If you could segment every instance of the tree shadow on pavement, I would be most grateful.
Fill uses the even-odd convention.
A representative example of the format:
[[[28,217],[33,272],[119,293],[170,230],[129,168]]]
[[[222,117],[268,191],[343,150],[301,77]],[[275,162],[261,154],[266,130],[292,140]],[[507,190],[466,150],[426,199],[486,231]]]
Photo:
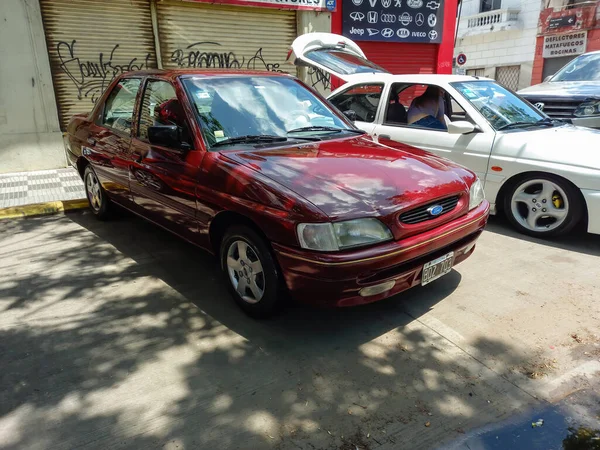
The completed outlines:
[[[462,279],[458,270],[428,286],[379,303],[351,309],[325,310],[293,305],[280,316],[268,321],[254,321],[242,314],[229,297],[213,259],[192,246],[142,220],[125,214],[110,224],[97,222],[89,213],[0,222],[0,448],[56,448],[281,449],[430,448],[471,428],[505,416],[535,401],[498,370],[481,363],[477,353],[485,353],[504,367],[518,366],[526,356],[501,341],[484,336],[464,349],[418,320],[440,301],[447,301]]]

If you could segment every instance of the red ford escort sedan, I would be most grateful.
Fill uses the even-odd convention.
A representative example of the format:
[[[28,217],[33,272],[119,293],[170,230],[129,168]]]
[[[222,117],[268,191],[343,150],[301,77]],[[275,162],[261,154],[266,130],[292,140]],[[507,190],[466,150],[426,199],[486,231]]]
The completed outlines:
[[[228,287],[239,306],[253,318],[270,315],[290,293],[293,297],[320,305],[349,306],[377,301],[419,284],[424,285],[450,272],[453,266],[471,255],[488,218],[489,206],[484,197],[481,182],[468,169],[415,148],[391,142],[383,145],[356,128],[348,118],[302,82],[290,75],[264,72],[200,71],[162,71],[131,72],[115,79],[90,113],[73,116],[64,138],[68,157],[82,176],[92,210],[100,220],[107,218],[116,203],[218,256]]]

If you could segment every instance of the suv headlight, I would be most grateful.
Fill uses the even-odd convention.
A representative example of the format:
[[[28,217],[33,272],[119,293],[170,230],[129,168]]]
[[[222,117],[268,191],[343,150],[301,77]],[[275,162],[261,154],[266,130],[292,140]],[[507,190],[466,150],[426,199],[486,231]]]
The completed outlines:
[[[596,115],[600,115],[600,100],[590,100],[582,103],[578,106],[574,112],[574,115],[578,117],[592,116]]]
[[[470,188],[469,211],[477,207],[482,203],[485,198],[483,187],[481,181],[477,178]]]
[[[374,218],[364,218],[340,222],[332,223],[304,223],[297,226],[298,239],[302,248],[321,251],[336,251],[354,247],[363,246],[391,240],[393,237],[389,229],[380,221]]]

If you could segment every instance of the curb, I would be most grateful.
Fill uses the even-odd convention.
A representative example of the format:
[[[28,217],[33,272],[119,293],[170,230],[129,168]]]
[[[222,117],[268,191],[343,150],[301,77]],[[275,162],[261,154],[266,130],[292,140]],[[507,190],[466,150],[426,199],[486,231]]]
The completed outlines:
[[[55,214],[70,211],[88,208],[89,204],[87,199],[80,199],[78,200],[56,201],[5,208],[0,208],[0,220],[5,219],[19,218],[35,216]]]

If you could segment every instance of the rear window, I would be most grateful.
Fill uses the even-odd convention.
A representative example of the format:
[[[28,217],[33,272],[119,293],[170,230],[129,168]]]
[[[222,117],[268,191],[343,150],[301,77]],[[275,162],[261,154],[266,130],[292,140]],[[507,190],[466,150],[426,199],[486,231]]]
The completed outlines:
[[[325,67],[334,72],[343,75],[348,75],[362,73],[371,73],[375,72],[384,73],[388,72],[379,66],[357,55],[354,55],[340,50],[326,49],[320,49],[311,51],[306,53],[306,58]]]

